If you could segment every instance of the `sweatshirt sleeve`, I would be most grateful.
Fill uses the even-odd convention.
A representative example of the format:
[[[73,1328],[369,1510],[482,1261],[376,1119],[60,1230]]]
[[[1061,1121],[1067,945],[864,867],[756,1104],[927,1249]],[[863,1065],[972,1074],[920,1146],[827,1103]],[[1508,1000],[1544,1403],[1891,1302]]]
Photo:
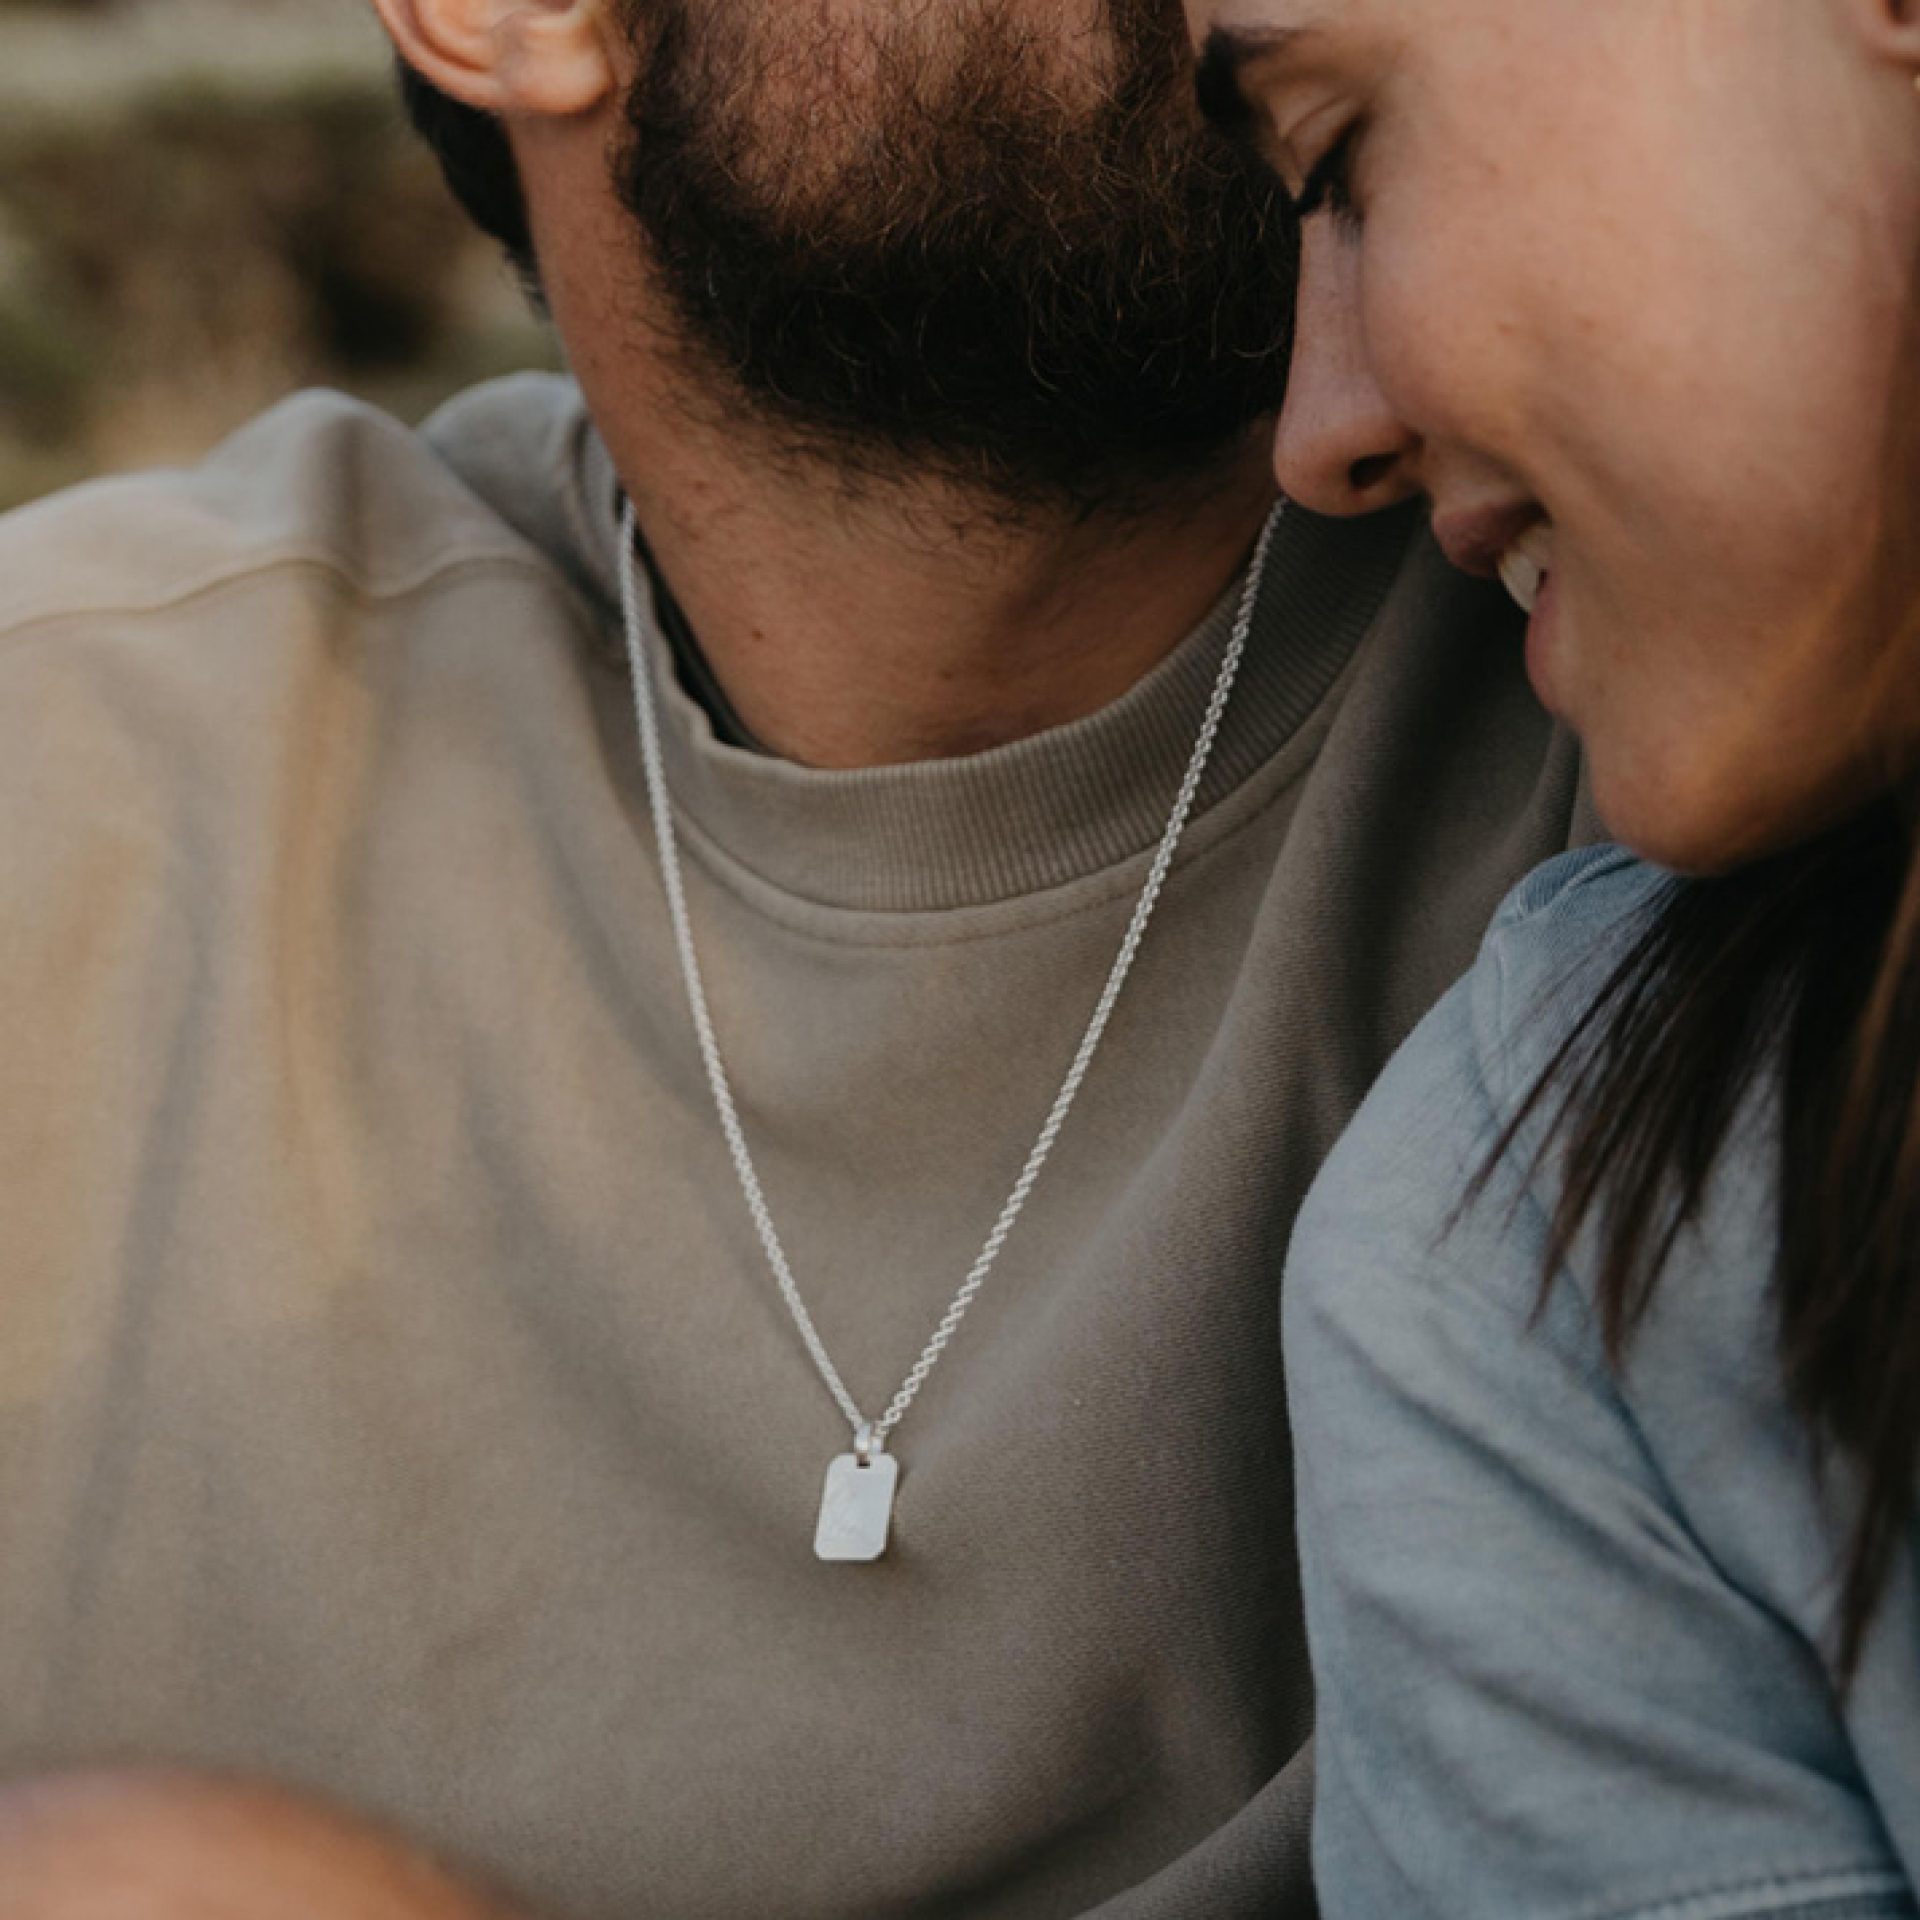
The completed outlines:
[[[1816,1652],[1775,1612],[1725,1578],[1690,1527],[1609,1368],[1579,1284],[1557,1284],[1537,1319],[1546,1217],[1512,1169],[1458,1220],[1461,1198],[1501,1132],[1505,1100],[1490,1093],[1475,1006],[1506,1028],[1516,951],[1531,961],[1582,942],[1578,923],[1532,931],[1508,918],[1472,978],[1436,1010],[1395,1063],[1325,1172],[1300,1221],[1286,1283],[1285,1330],[1298,1462],[1302,1562],[1319,1704],[1315,1871],[1327,1920],[1889,1920],[1916,1910],[1857,1768]]]

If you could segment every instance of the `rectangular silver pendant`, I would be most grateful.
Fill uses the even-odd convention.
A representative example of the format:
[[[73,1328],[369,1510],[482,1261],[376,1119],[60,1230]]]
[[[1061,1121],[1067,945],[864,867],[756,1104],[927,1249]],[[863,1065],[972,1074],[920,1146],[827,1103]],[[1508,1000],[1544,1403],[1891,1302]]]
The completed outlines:
[[[815,1542],[817,1557],[826,1562],[864,1563],[879,1560],[885,1553],[899,1474],[899,1463],[889,1454],[877,1451],[866,1465],[853,1453],[834,1459],[827,1473]]]

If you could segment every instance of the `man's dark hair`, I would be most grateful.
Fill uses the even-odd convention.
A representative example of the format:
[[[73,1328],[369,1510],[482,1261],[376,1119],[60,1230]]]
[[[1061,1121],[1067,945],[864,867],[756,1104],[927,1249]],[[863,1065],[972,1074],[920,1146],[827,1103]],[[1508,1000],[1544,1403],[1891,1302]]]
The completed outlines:
[[[478,226],[503,246],[517,271],[531,287],[538,277],[532,239],[519,173],[505,132],[497,117],[449,98],[404,61],[398,66],[401,92],[411,122],[434,152],[452,192]]]

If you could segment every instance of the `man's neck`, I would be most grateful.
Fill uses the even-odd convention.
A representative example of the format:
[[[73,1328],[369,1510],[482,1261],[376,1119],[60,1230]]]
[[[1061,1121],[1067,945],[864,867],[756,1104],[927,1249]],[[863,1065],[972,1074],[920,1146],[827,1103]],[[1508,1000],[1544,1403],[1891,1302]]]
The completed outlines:
[[[1120,522],[1011,522],[921,490],[851,489],[834,474],[756,456],[745,431],[706,429],[669,410],[643,415],[595,410],[660,572],[684,611],[707,662],[747,731],[769,750],[808,766],[847,769],[952,757],[996,747],[1095,713],[1128,691],[1195,629],[1243,567],[1273,498],[1263,445],[1252,435],[1245,458],[1204,495]]]

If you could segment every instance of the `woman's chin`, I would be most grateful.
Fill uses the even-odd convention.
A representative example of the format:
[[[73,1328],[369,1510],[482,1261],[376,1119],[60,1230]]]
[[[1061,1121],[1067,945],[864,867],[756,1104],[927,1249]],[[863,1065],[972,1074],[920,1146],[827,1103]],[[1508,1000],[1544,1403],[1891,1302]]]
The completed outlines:
[[[1695,878],[1713,877],[1759,861],[1817,837],[1869,797],[1856,784],[1814,783],[1799,786],[1751,777],[1757,755],[1717,773],[1703,755],[1679,756],[1664,767],[1645,753],[1621,764],[1597,744],[1589,754],[1595,807],[1611,836],[1642,858],[1674,873]]]

